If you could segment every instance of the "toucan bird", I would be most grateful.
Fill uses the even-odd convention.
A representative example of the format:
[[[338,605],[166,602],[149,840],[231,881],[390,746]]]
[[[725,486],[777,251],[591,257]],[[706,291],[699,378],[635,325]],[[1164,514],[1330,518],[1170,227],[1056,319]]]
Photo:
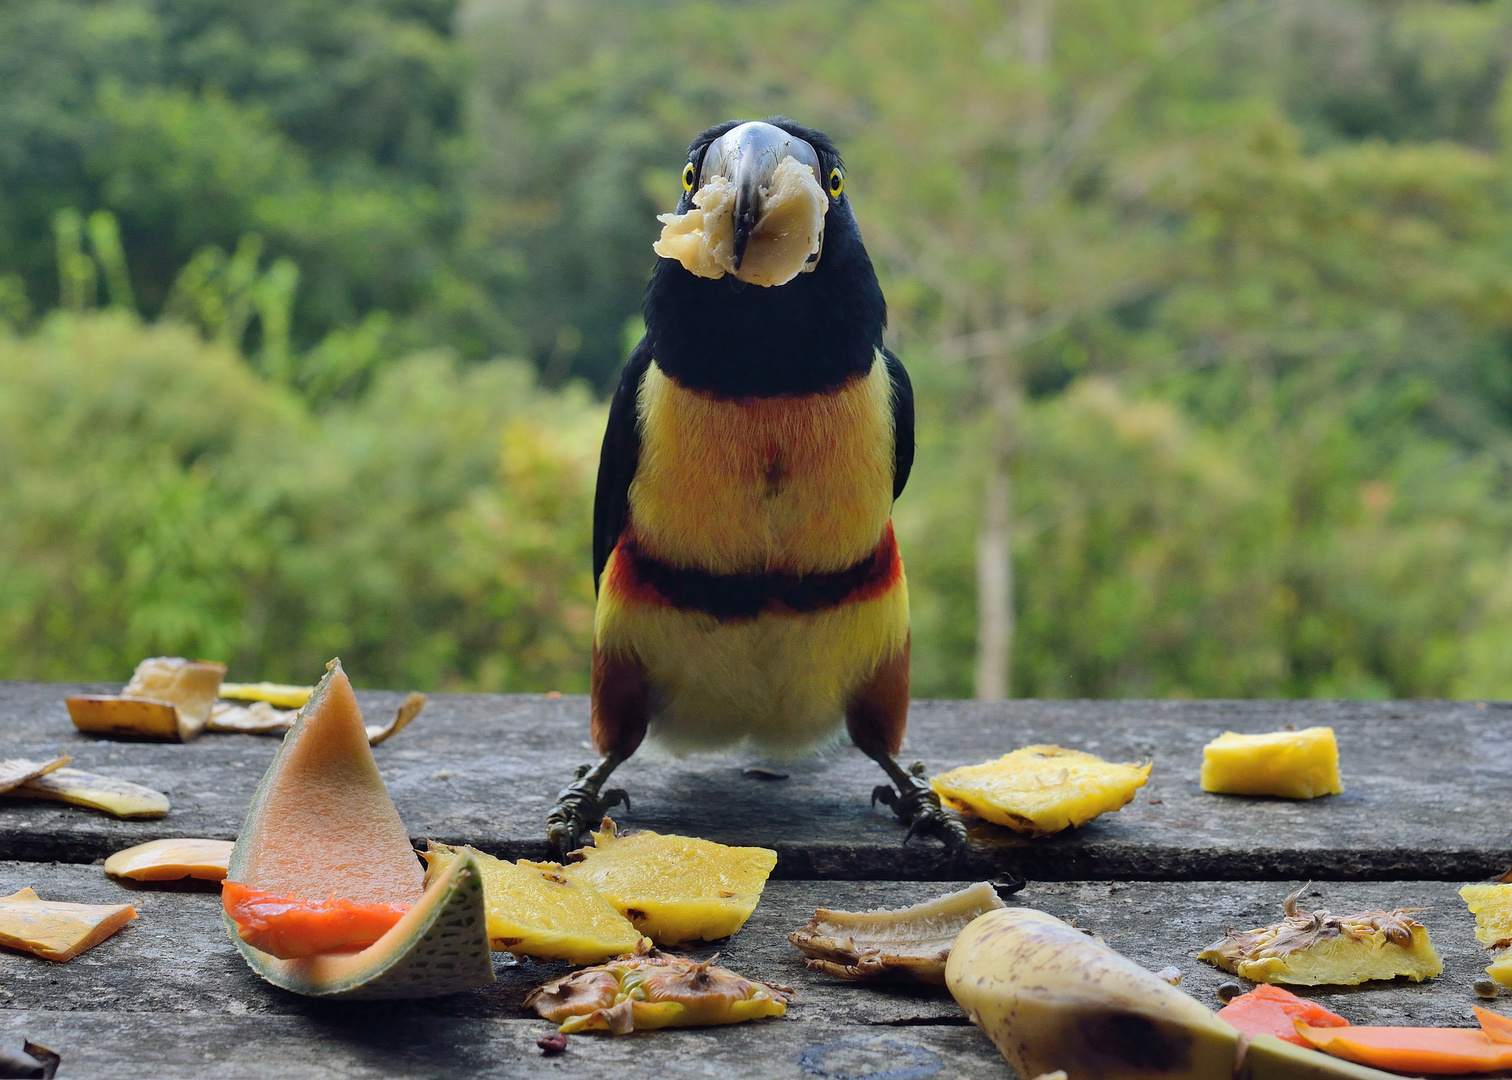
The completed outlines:
[[[645,335],[629,358],[612,401],[598,474],[592,533],[596,607],[591,676],[591,736],[603,758],[562,791],[546,822],[549,842],[561,856],[625,794],[603,784],[648,736],[677,753],[749,744],[774,756],[797,756],[836,740],[844,730],[892,782],[873,791],[910,827],[959,851],[966,837],[961,821],[943,812],[919,765],[905,771],[897,762],[909,705],[909,612],[906,580],[891,521],[892,504],[907,483],[914,453],[913,393],[903,365],[883,344],[886,303],[846,195],[844,165],[826,135],[779,117],[763,121],[731,121],[704,130],[689,147],[678,211],[668,216],[644,302]]]

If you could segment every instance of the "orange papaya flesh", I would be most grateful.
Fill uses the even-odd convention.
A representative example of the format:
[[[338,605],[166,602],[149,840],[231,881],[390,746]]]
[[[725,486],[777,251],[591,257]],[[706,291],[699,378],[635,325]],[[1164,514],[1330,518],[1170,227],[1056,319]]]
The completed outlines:
[[[1314,1002],[1306,1000],[1280,987],[1261,983],[1252,991],[1237,997],[1217,1013],[1218,1017],[1251,1038],[1259,1034],[1269,1034],[1299,1046],[1308,1047],[1312,1046],[1298,1034],[1294,1021],[1299,1020],[1317,1028],[1348,1027],[1348,1021]]]
[[[1478,1029],[1349,1026],[1342,1028],[1315,1028],[1296,1020],[1296,1030],[1309,1044],[1334,1056],[1360,1064],[1392,1071],[1436,1075],[1447,1075],[1490,1072],[1512,1068],[1512,1044],[1497,1042]]]
[[[1482,1030],[1487,1036],[1495,1042],[1512,1044],[1512,1019],[1486,1009],[1473,1005],[1473,1011]]]
[[[236,924],[239,938],[253,947],[281,959],[291,959],[338,951],[349,951],[366,947],[380,939],[410,908],[410,904],[384,903],[357,903],[333,896],[324,901],[313,901],[257,890],[237,882],[225,881],[222,890],[223,908]]]

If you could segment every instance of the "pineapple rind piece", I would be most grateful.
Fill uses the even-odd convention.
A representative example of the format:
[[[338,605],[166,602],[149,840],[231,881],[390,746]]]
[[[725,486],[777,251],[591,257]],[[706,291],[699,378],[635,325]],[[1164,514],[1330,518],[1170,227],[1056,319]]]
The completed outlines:
[[[424,856],[428,864],[426,886],[464,852],[472,851],[482,872],[490,943],[494,951],[505,951],[542,960],[564,960],[577,964],[591,964],[638,949],[644,938],[607,900],[590,887],[564,879],[557,864],[509,863],[471,848],[430,843]]]
[[[1133,799],[1136,791],[1148,781],[1152,764],[1115,764],[1084,752],[1047,744],[1018,749],[994,761],[954,769],[931,779],[931,786],[947,806],[1033,836],[1045,836],[1087,823],[1102,814],[1118,810]]]
[[[585,883],[598,891],[642,933],[661,945],[673,945],[692,940],[713,940],[734,934],[754,912],[767,878],[776,864],[776,851],[757,847],[732,847],[701,839],[645,831],[619,836],[607,817],[601,831],[593,833],[595,846],[580,851],[581,861],[568,864],[562,872],[568,880]]]
[[[1226,732],[1205,746],[1201,776],[1201,790],[1213,793],[1244,795],[1264,795],[1303,799],[1343,793],[1344,789],[1339,770],[1339,756],[1335,735],[1331,727],[1314,727],[1298,731],[1284,731],[1249,735]]]
[[[1487,948],[1500,948],[1512,944],[1512,884],[1470,884],[1461,888],[1459,894],[1476,918],[1475,939]]]

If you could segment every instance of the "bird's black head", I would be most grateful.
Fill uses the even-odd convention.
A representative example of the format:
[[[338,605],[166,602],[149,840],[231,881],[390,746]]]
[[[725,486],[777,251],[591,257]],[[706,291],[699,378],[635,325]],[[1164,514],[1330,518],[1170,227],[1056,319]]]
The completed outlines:
[[[823,134],[778,116],[762,122],[730,121],[704,130],[689,147],[678,214],[694,209],[694,196],[718,178],[733,186],[733,258],[727,265],[737,268],[760,258],[752,246],[765,242],[758,227],[774,172],[789,158],[810,168],[825,198],[821,245],[795,277],[773,286],[753,284],[729,273],[717,277],[697,276],[675,258],[659,258],[644,303],[648,343],[659,367],[687,386],[730,397],[764,397],[813,393],[831,389],[871,367],[886,321],[885,303],[847,197],[844,165],[833,142]]]

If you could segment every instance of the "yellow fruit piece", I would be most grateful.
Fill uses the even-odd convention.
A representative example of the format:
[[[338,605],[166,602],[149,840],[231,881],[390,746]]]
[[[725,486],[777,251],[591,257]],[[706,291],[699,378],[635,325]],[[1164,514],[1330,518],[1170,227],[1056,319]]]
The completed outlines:
[[[72,759],[67,755],[61,755],[47,760],[34,760],[19,758],[0,760],[0,792],[4,792],[21,784],[56,770],[68,764]]]
[[[107,874],[142,881],[176,880],[187,877],[219,882],[225,879],[233,843],[229,841],[189,838],[172,838],[147,842],[115,853],[105,861],[104,868]]]
[[[33,953],[46,959],[61,962],[69,960],[106,939],[138,915],[132,905],[92,905],[44,901],[30,888],[23,888],[17,893],[0,898],[0,944]]]
[[[931,786],[947,806],[1033,836],[1044,836],[1085,824],[1105,812],[1115,811],[1132,800],[1137,789],[1147,782],[1152,765],[1110,763],[1085,752],[1041,745],[1022,748],[991,762],[954,769],[931,779]]]
[[[412,691],[397,710],[394,719],[383,725],[366,725],[365,730],[370,745],[378,745],[403,729],[421,712],[427,700],[426,695]]]
[[[1485,969],[1487,975],[1502,986],[1512,988],[1512,951],[1503,954]]]
[[[1251,981],[1297,985],[1349,985],[1404,976],[1415,981],[1439,975],[1444,967],[1422,924],[1409,917],[1422,909],[1375,910],[1341,917],[1322,910],[1310,912],[1298,908],[1299,890],[1284,901],[1284,921],[1249,931],[1230,930],[1225,937],[1200,954],[1198,958]]]
[[[728,936],[740,928],[755,909],[765,883],[777,860],[775,851],[756,847],[731,847],[700,839],[645,831],[619,836],[612,821],[605,817],[601,831],[593,833],[596,846],[582,849],[582,861],[567,865],[561,873],[570,881],[583,883],[597,890],[641,932],[660,944],[672,945],[691,940],[711,940]]]
[[[166,796],[152,789],[126,781],[69,768],[60,768],[28,781],[0,794],[4,796],[48,799],[101,810],[122,818],[157,818],[167,814],[171,806]]]
[[[73,722],[77,729],[93,733],[185,741],[192,739],[206,727],[226,668],[222,663],[159,657],[142,661],[119,696],[79,695],[64,699]]]
[[[1334,731],[1328,727],[1315,727],[1302,730],[1247,735],[1227,732],[1205,746],[1200,785],[1206,792],[1243,795],[1266,795],[1302,799],[1342,793],[1344,789],[1339,771],[1339,757]]]
[[[259,701],[247,707],[219,702],[213,707],[206,730],[213,732],[265,735],[282,735],[292,727],[298,711],[277,709],[265,702]]]
[[[793,988],[748,980],[727,969],[713,966],[713,959],[700,963],[651,950],[603,965],[577,971],[533,990],[523,1002],[568,1034],[598,1031],[620,1034],[660,1028],[722,1025],[784,1015]]]
[[[614,956],[634,952],[644,938],[601,894],[583,883],[567,880],[555,864],[510,863],[470,848],[431,843],[424,854],[428,865],[427,886],[464,852],[471,852],[482,871],[489,933],[492,949],[543,960],[565,960],[575,964],[594,964]]]
[[[221,683],[218,695],[221,699],[263,702],[282,709],[297,709],[305,706],[315,687],[258,682],[254,683]]]
[[[1512,884],[1471,884],[1463,887],[1458,893],[1476,918],[1476,940],[1487,948],[1502,948],[1512,944]]]

